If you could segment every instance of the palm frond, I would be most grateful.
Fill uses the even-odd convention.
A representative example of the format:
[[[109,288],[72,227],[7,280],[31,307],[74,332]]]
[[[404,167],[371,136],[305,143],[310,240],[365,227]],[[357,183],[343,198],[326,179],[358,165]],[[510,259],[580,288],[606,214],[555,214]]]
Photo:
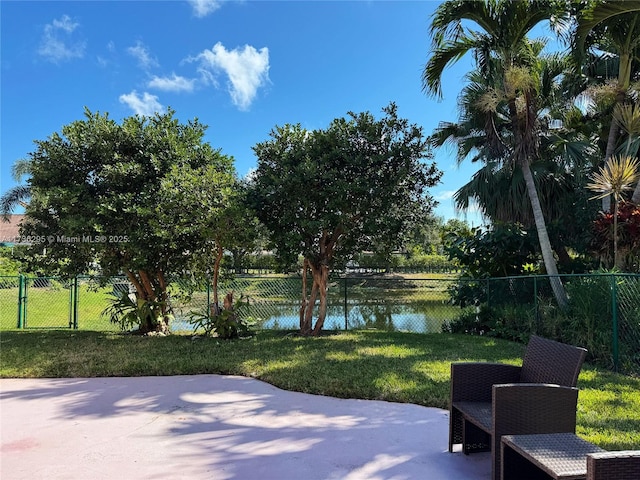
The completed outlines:
[[[31,174],[31,169],[32,163],[30,159],[17,159],[12,166],[12,176],[16,182],[20,182],[24,176]]]
[[[575,47],[578,52],[584,52],[587,38],[590,32],[598,25],[622,15],[640,11],[640,1],[636,0],[626,0],[624,1],[613,1],[595,2],[581,13],[578,19],[578,24],[575,33]]]
[[[466,20],[474,22],[482,29],[488,32],[495,32],[498,28],[491,10],[493,2],[489,2],[481,0],[471,1],[465,1],[449,0],[440,4],[432,16],[431,28],[430,32],[434,40],[442,42],[446,39],[456,41],[465,34],[461,21]]]
[[[598,172],[594,172],[591,177],[592,182],[587,185],[587,188],[598,193],[590,199],[601,199],[612,194],[618,203],[622,199],[623,193],[634,189],[636,184],[640,178],[640,163],[638,159],[627,156],[612,156]]]
[[[19,206],[26,206],[27,201],[30,199],[31,193],[29,186],[23,185],[19,185],[10,189],[0,197],[0,214],[4,219],[8,219],[8,216]]]
[[[614,109],[613,116],[620,126],[628,135],[633,136],[640,135],[640,105],[634,104],[617,104]]]
[[[425,67],[422,76],[422,83],[423,91],[429,95],[440,97],[442,96],[441,83],[441,77],[443,72],[450,64],[454,63],[460,59],[474,47],[473,42],[468,38],[462,38],[455,42],[449,42],[434,50]]]

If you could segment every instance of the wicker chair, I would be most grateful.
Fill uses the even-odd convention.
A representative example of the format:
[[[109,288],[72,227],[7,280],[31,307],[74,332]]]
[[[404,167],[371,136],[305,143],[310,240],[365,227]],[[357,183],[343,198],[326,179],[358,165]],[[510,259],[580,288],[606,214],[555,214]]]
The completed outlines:
[[[587,456],[587,480],[636,480],[640,479],[640,449],[633,451],[616,451],[591,454]]]
[[[451,381],[449,451],[453,451],[453,445],[462,443],[464,454],[480,451],[492,451],[492,480],[500,480],[500,443],[502,435],[575,432],[578,391],[575,387],[586,353],[585,349],[564,344],[532,335],[526,350],[522,366],[491,363],[455,363],[451,365]]]

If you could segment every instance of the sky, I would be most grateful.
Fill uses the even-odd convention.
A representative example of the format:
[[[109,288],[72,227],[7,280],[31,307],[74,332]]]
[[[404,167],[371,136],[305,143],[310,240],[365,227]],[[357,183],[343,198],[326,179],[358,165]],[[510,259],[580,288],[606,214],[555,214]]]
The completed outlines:
[[[13,162],[35,150],[34,140],[44,140],[67,124],[84,118],[84,109],[106,113],[117,121],[134,114],[149,115],[172,108],[181,123],[196,118],[209,127],[204,140],[234,158],[236,170],[241,177],[257,166],[252,146],[269,138],[269,133],[276,125],[299,124],[308,129],[325,129],[333,119],[366,110],[380,117],[384,106],[395,101],[400,116],[422,127],[427,136],[443,121],[456,121],[456,99],[471,65],[469,57],[444,72],[442,101],[426,96],[422,90],[421,74],[429,55],[429,18],[439,3],[434,1],[229,1],[207,0],[157,1],[1,1],[0,6],[1,29],[0,74],[0,194],[17,184],[10,173]],[[433,157],[443,174],[441,184],[429,191],[440,203],[434,212],[445,219],[460,218],[477,227],[482,222],[478,214],[455,212],[451,195],[469,180],[478,167],[468,162],[458,165],[452,150],[443,149]]]

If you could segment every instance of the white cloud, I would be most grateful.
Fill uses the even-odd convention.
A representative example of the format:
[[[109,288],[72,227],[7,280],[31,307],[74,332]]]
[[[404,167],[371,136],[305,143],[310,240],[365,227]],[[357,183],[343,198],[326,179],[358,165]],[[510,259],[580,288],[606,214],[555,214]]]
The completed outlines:
[[[193,91],[195,80],[179,76],[178,77],[174,72],[171,77],[162,77],[154,76],[148,83],[148,88],[154,88],[165,91],[172,91],[177,92],[184,91],[189,92]]]
[[[222,0],[188,0],[189,4],[192,6],[195,16],[201,18],[206,16],[212,13],[221,7],[222,3]]]
[[[128,105],[136,114],[146,116],[153,116],[156,112],[161,113],[164,111],[164,107],[159,102],[157,96],[149,94],[147,91],[143,93],[141,98],[134,89],[130,94],[124,94],[119,97],[120,102]]]
[[[70,36],[79,25],[75,22],[67,15],[63,15],[60,19],[54,19],[51,24],[45,25],[38,52],[37,53],[53,63],[58,63],[76,58],[81,58],[84,56],[85,42],[73,42]]]
[[[147,47],[140,41],[138,41],[135,46],[127,48],[127,52],[132,56],[137,59],[139,66],[145,70],[159,65],[156,59],[152,57]]]
[[[52,28],[64,30],[65,32],[70,33],[74,31],[79,24],[72,22],[70,17],[67,15],[63,15],[60,20],[54,19],[51,25]]]
[[[441,191],[434,194],[434,198],[439,201],[449,200],[453,198],[453,195],[457,192],[454,190],[448,190],[444,191]]]
[[[218,41],[211,50],[205,50],[195,58],[200,61],[200,69],[203,79],[217,86],[211,79],[217,71],[222,71],[227,75],[229,92],[235,105],[242,110],[247,110],[253,101],[259,88],[263,87],[268,82],[269,60],[269,49],[265,47],[258,51],[254,47],[249,45],[229,51]]]

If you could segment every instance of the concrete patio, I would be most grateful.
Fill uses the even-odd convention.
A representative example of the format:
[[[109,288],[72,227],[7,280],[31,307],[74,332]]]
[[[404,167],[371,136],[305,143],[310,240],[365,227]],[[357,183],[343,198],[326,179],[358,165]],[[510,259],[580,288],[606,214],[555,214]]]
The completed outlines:
[[[152,479],[363,480],[368,479],[485,480],[490,479],[490,458],[488,454],[447,453],[448,429],[448,411],[409,404],[334,398],[286,391],[254,379],[235,376],[200,375],[163,377],[64,379],[0,379],[0,477],[5,480],[71,479]]]

